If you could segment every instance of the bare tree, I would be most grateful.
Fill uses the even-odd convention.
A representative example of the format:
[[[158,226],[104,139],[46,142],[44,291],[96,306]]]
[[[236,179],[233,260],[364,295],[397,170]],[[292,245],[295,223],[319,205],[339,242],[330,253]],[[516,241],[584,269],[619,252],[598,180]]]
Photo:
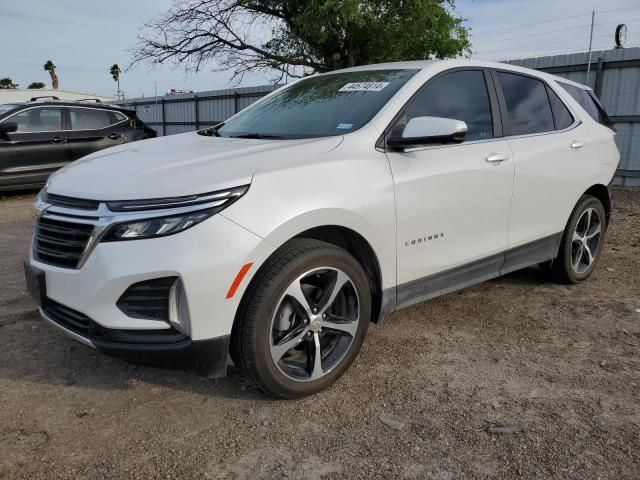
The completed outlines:
[[[468,53],[470,45],[463,19],[454,15],[454,0],[316,0],[312,2],[296,0],[174,0],[173,6],[164,14],[146,24],[136,46],[132,49],[133,65],[142,62],[181,65],[188,71],[200,71],[205,65],[214,64],[214,70],[230,70],[239,80],[247,72],[258,70],[278,71],[279,80],[287,76],[296,77],[311,73],[375,62],[407,59],[444,58]]]

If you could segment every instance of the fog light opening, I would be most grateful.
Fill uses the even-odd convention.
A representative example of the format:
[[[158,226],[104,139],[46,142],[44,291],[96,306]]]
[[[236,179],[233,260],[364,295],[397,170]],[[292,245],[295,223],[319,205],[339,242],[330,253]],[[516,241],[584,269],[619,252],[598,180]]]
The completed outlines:
[[[175,328],[186,335],[191,336],[191,330],[189,310],[185,290],[181,279],[176,279],[172,285],[169,292],[169,323]]]

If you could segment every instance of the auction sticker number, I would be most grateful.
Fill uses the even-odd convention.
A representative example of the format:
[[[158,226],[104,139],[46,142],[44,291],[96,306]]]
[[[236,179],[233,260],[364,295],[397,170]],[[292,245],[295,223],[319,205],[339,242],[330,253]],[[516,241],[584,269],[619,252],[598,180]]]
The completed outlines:
[[[384,89],[390,82],[354,82],[345,84],[339,91],[342,92],[370,91],[380,91]]]

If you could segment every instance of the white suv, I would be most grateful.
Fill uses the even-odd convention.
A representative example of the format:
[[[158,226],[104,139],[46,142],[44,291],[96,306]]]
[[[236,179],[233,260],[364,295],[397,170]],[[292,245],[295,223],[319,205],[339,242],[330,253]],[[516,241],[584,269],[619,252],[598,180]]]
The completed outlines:
[[[226,374],[227,356],[262,390],[279,398],[312,394],[332,384],[356,358],[370,322],[379,322],[390,312],[530,265],[543,264],[561,280],[573,283],[587,279],[597,263],[611,209],[609,187],[619,160],[609,119],[590,89],[557,77],[504,64],[454,60],[371,65],[309,77],[283,87],[220,125],[201,131],[118,146],[88,156],[54,174],[37,199],[38,219],[26,268],[27,282],[45,320],[82,343],[136,362],[182,365],[213,378]]]

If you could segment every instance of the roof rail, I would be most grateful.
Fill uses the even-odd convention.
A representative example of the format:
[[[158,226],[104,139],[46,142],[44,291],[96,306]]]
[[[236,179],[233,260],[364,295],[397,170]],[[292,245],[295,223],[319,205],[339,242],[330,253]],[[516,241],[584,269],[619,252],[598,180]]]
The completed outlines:
[[[75,101],[78,103],[102,103],[102,100],[101,100],[97,98],[84,98],[86,99],[81,99]]]
[[[52,96],[41,96],[33,97],[29,100],[33,102],[34,102],[46,99],[56,100],[60,100],[59,97],[50,95]]]

